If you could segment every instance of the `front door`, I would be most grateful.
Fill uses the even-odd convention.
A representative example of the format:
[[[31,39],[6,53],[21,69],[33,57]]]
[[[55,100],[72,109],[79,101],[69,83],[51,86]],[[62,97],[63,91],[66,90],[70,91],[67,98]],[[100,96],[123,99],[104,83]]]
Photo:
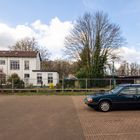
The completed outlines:
[[[123,107],[132,107],[137,104],[138,99],[136,95],[137,91],[137,88],[135,87],[127,87],[125,88],[121,91],[120,92],[117,96],[115,100],[115,104],[118,106]]]
[[[137,104],[140,108],[140,87],[138,86],[137,85],[136,96],[137,100]]]

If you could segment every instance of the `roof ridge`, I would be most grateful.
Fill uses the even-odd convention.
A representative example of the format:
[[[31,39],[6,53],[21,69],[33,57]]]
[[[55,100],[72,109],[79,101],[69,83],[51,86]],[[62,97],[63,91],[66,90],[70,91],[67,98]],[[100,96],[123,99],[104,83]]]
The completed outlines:
[[[6,51],[8,50],[2,50],[4,51],[0,50],[0,57],[36,57],[38,52],[36,51],[24,51],[20,50],[22,51],[18,51],[14,50],[16,51],[10,50]],[[26,53],[25,54],[25,52],[26,52]]]

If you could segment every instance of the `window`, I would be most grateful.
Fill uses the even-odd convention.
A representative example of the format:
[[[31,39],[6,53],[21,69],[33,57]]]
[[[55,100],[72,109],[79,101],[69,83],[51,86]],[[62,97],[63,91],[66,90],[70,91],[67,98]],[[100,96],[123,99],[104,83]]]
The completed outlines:
[[[29,70],[29,61],[24,61],[24,68],[25,70]]]
[[[48,83],[53,83],[53,74],[52,73],[48,73]]]
[[[125,89],[121,91],[121,93],[126,94],[136,94],[136,87],[129,87],[125,88]]]
[[[10,60],[10,69],[13,70],[19,70],[20,68],[19,60]]]
[[[0,60],[0,65],[5,65],[5,60]]]
[[[138,87],[137,90],[137,94],[140,94],[140,87]]]
[[[41,73],[37,73],[37,84],[42,84],[42,74]]]
[[[29,82],[30,74],[24,74],[24,79],[25,85],[26,87],[28,83],[29,85]]]
[[[30,74],[24,74],[24,78],[29,78],[30,76]]]

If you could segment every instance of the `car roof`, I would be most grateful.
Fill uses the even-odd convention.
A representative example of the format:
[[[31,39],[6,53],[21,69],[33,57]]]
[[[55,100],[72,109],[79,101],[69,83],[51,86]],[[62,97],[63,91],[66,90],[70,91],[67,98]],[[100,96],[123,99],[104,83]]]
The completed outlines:
[[[119,86],[127,87],[127,86],[131,87],[130,86],[132,87],[135,86],[136,88],[136,86],[140,87],[140,84],[120,84]]]

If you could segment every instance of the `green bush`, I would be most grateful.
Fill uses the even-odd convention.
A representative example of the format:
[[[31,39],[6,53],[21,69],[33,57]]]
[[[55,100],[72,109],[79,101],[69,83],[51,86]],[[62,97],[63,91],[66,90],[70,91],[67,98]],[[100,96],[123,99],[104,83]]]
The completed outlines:
[[[7,85],[8,87],[12,87],[13,84],[13,88],[24,88],[24,81],[19,78],[21,77],[17,76],[19,75],[15,73],[13,74],[8,78],[7,82],[8,84]]]

